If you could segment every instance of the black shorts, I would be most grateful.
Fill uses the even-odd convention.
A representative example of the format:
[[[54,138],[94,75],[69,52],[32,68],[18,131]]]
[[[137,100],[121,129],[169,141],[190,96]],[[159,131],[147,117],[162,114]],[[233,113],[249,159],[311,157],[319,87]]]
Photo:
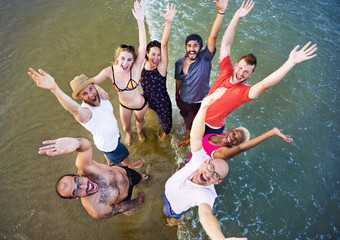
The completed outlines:
[[[176,100],[177,106],[178,106],[180,110],[180,114],[184,119],[186,125],[186,129],[189,130],[191,130],[192,124],[194,119],[196,115],[199,110],[201,103],[189,103],[182,101],[182,100],[179,96]]]
[[[121,202],[132,200],[131,199],[133,188],[133,186],[137,185],[140,181],[141,181],[142,177],[139,173],[134,170],[129,168],[130,167],[125,166],[121,167],[124,168],[126,172],[129,179],[129,183],[130,183],[128,192],[128,196]]]

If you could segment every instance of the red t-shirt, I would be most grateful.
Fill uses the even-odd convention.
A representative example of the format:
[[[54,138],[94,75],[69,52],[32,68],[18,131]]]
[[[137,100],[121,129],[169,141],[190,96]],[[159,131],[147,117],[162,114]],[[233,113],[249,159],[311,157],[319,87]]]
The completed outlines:
[[[227,90],[221,98],[216,101],[208,108],[205,121],[208,125],[212,127],[221,128],[225,123],[227,116],[242,105],[247,102],[254,100],[247,97],[251,87],[252,86],[248,86],[243,83],[237,84],[233,84],[229,82],[234,70],[232,63],[229,56],[223,59],[220,63],[221,72],[219,77],[213,85],[208,94],[209,95],[213,93],[217,88],[225,87]]]

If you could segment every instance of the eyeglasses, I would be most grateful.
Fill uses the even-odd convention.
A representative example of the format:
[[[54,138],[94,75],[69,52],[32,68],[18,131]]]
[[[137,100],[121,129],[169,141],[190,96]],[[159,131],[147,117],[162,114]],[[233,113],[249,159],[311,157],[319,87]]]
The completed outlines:
[[[120,48],[126,48],[132,51],[136,51],[135,50],[134,46],[123,44],[122,45],[121,43]]]
[[[210,173],[212,173],[212,175],[213,179],[217,181],[221,180],[221,179],[220,175],[216,172],[215,173],[215,168],[213,164],[212,165],[211,161],[210,159],[207,165],[207,168]]]
[[[77,186],[74,192],[74,196],[76,197],[80,197],[79,194],[80,196],[81,189],[80,187],[83,181],[81,177],[80,176],[76,176],[74,179],[74,180],[77,185]]]

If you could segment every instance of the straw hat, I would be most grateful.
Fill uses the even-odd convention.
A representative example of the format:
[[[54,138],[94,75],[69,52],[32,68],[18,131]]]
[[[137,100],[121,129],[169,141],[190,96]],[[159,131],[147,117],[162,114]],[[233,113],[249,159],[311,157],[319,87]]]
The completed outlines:
[[[70,85],[73,91],[72,93],[72,97],[75,99],[78,99],[78,96],[77,96],[81,90],[90,84],[94,83],[96,81],[92,78],[88,78],[86,75],[82,74],[81,75],[74,78],[70,83]]]
[[[241,130],[243,133],[245,137],[245,138],[244,142],[249,140],[250,138],[250,133],[246,128],[242,127],[238,127],[238,128],[233,129],[236,130]]]

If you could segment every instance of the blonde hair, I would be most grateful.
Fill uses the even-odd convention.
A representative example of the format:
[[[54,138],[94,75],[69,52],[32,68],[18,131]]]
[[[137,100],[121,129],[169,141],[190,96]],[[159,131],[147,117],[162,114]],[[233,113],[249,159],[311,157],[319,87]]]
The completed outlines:
[[[135,61],[137,57],[137,54],[134,47],[129,45],[122,44],[121,46],[116,49],[115,54],[115,60],[114,64],[118,64],[118,58],[120,54],[120,53],[125,51],[131,53],[133,56],[133,60]]]

